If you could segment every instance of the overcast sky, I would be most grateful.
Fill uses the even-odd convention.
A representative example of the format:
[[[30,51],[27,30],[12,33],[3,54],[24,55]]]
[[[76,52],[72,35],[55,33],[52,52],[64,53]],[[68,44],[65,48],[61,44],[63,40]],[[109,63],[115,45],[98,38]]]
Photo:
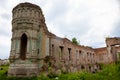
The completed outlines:
[[[50,32],[51,32],[61,37],[66,37],[71,40],[74,37],[76,37],[80,43],[81,45],[92,46],[93,48],[104,47],[105,45],[105,38],[108,37],[120,37],[120,27],[119,29],[120,21],[120,13],[119,4],[120,6],[119,0],[1,0],[0,5],[0,58],[8,58],[10,53],[11,39],[12,36],[10,35],[12,34],[11,30],[11,26],[12,14],[11,12],[13,8],[14,7],[18,4],[22,2],[30,2],[38,5],[42,8],[44,16],[45,16],[47,26]]]

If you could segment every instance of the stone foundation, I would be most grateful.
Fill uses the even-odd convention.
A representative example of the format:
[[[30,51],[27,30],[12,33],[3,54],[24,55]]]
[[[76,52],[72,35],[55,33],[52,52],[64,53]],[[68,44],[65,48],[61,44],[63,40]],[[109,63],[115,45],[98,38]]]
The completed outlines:
[[[10,64],[8,72],[8,76],[12,76],[23,77],[38,76],[39,74],[39,69],[37,65],[35,64]]]

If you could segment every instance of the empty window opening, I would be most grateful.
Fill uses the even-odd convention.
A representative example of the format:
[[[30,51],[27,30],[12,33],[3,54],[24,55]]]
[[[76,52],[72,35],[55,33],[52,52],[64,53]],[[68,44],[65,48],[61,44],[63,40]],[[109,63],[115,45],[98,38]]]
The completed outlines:
[[[89,66],[89,70],[91,70],[91,66]]]
[[[87,51],[87,56],[89,56],[89,53]]]
[[[23,34],[21,38],[20,53],[20,58],[23,60],[27,59],[26,58],[27,44],[27,38],[26,34]]]
[[[59,55],[59,59],[62,59],[63,57],[63,46],[59,46],[60,50]]]
[[[53,56],[54,52],[54,44],[52,44],[52,51],[50,55]]]
[[[85,69],[86,68],[82,65],[81,64],[81,69]]]
[[[94,58],[94,54],[93,52],[93,56]]]
[[[69,54],[68,60],[71,60],[71,48],[68,48],[68,56]]]
[[[39,48],[37,52],[39,55]]]
[[[76,52],[76,59],[79,59],[79,54],[77,49]]]
[[[81,54],[81,50],[79,50],[79,54]]]
[[[79,50],[79,59],[81,56],[81,50]]]

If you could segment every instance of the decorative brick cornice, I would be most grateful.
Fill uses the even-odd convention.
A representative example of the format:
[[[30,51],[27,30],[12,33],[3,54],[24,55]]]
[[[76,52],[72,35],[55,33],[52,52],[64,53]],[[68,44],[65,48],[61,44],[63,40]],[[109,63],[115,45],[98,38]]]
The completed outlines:
[[[40,7],[36,5],[31,3],[25,2],[26,3],[21,3],[19,4],[15,7],[14,7],[12,12],[19,7],[31,7],[39,10],[42,11]]]

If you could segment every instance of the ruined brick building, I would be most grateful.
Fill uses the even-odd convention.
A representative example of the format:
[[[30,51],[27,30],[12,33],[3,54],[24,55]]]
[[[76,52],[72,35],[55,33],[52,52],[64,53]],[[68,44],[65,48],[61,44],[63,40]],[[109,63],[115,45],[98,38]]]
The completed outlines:
[[[48,71],[49,67],[52,67],[52,71],[55,73],[66,72],[72,72],[84,70],[93,72],[98,70],[99,69],[99,65],[97,64],[104,63],[111,63],[116,61],[119,59],[120,47],[119,48],[120,42],[120,38],[107,38],[106,41],[106,45],[108,46],[101,48],[94,48],[85,46],[77,45],[76,45],[66,38],[61,38],[49,32],[46,25],[44,16],[42,11],[40,7],[34,4],[28,3],[21,3],[12,9],[12,30],[11,49],[9,59],[10,60],[10,64],[8,72],[9,77],[10,76],[35,76],[39,75],[41,71]]]

